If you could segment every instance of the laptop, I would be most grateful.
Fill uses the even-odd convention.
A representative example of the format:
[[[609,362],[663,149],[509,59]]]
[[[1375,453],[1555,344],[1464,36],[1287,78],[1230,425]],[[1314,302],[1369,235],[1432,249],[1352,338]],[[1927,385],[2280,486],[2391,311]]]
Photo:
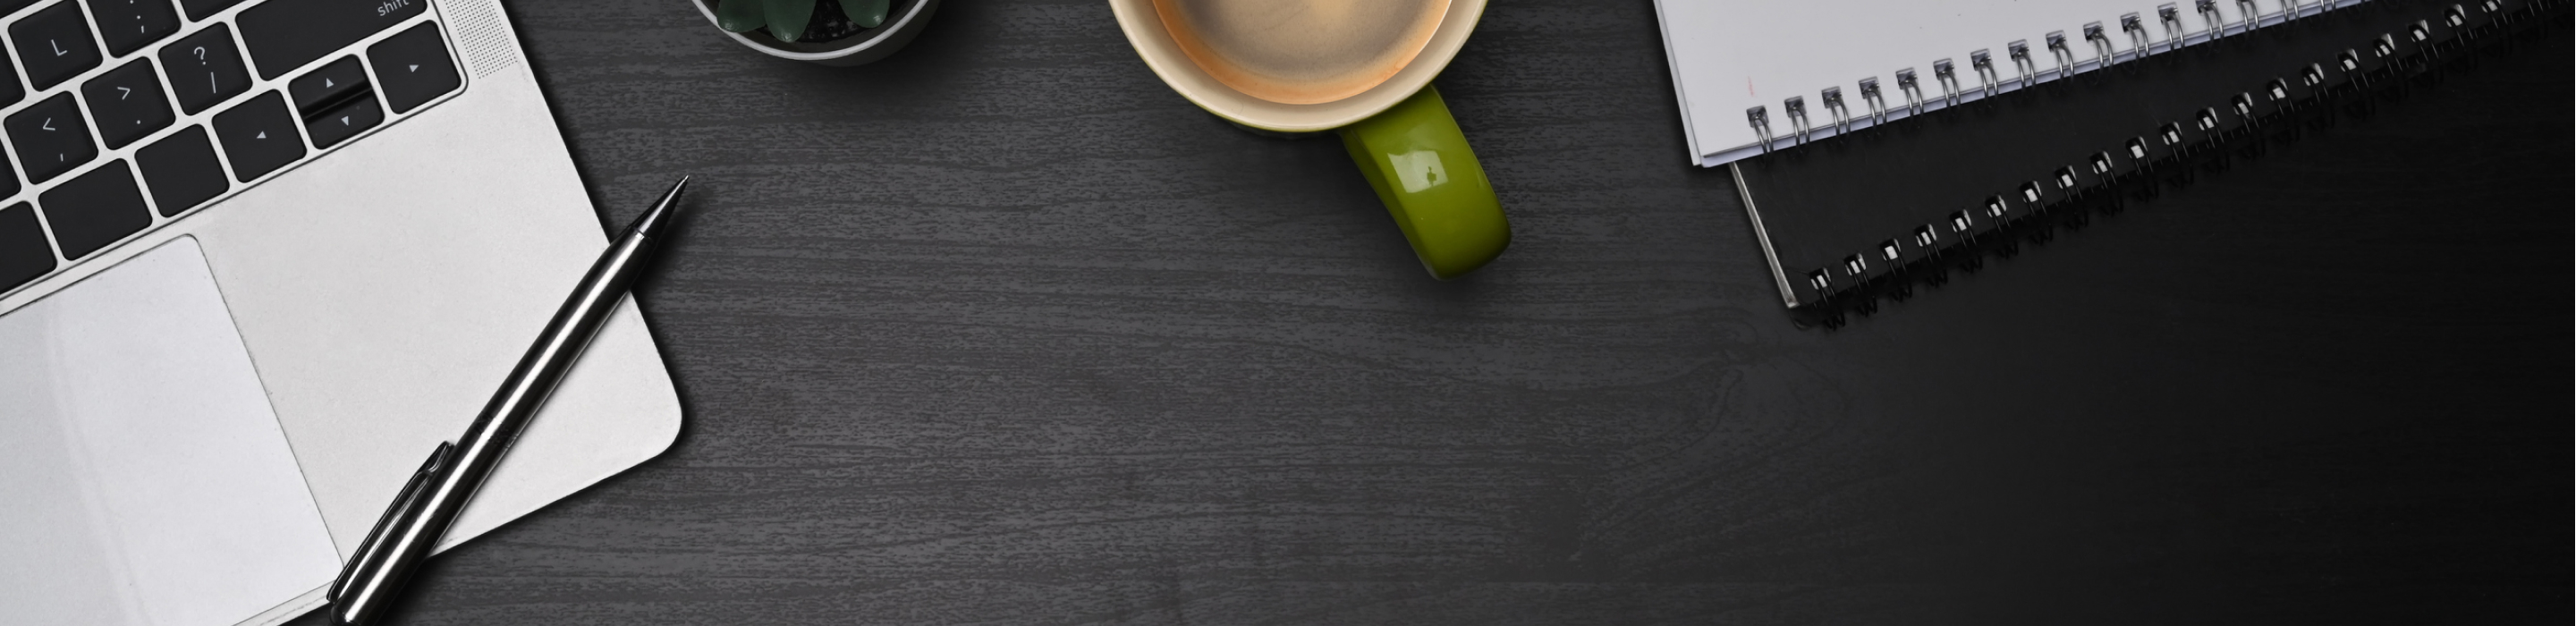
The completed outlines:
[[[308,612],[411,473],[437,444],[462,432],[608,240],[498,0],[0,0],[0,146],[0,402],[0,592],[0,623],[275,624]],[[463,542],[656,455],[676,438],[681,413],[673,386],[635,306],[618,311],[440,546]]]

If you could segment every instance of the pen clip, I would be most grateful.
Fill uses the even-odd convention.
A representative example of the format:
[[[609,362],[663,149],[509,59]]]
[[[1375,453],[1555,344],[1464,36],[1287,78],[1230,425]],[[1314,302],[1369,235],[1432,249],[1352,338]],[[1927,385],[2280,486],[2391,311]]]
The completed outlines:
[[[414,510],[421,503],[420,488],[442,469],[454,449],[452,442],[441,441],[421,467],[409,478],[392,503],[367,535],[326,594],[325,599],[336,604],[351,582],[360,572],[379,566],[386,556],[380,553],[386,548],[379,542],[390,527],[398,520],[417,516]]]

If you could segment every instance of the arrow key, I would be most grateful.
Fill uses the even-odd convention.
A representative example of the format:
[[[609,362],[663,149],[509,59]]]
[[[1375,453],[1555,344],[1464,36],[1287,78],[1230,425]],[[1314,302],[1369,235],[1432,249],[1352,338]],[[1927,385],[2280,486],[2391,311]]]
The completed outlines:
[[[304,156],[307,150],[296,129],[297,121],[278,92],[270,91],[255,96],[216,115],[214,123],[217,138],[233,167],[237,180],[248,182],[285,166]]]
[[[317,115],[305,118],[306,127],[316,148],[328,148],[381,123],[384,115],[372,93],[361,93],[358,98]]]
[[[441,35],[438,23],[424,22],[370,46],[367,52],[370,63],[374,66],[385,102],[396,112],[406,113],[429,101],[456,90],[461,86],[461,78]]]
[[[315,118],[325,111],[332,109],[370,89],[367,76],[355,55],[344,57],[289,81],[289,91],[297,112],[308,119]]]

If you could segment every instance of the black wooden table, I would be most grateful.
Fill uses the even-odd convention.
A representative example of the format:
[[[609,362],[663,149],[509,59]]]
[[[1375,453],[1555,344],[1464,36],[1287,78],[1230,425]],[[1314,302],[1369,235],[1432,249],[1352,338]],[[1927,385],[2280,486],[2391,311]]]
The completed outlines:
[[[682,438],[662,457],[433,561],[398,621],[411,624],[730,624],[2565,623],[2570,619],[2576,192],[2565,44],[2505,61],[1986,268],[1833,330],[1800,327],[1785,313],[1725,173],[1688,166],[1652,2],[1496,3],[1439,85],[1501,194],[1517,238],[1501,261],[1457,283],[1428,280],[1336,141],[1255,137],[1192,108],[1135,58],[1102,1],[950,1],[914,46],[874,66],[838,70],[769,59],[720,38],[684,0],[550,0],[511,7],[606,224],[622,224],[679,174],[699,175],[696,215],[640,296],[688,407]]]

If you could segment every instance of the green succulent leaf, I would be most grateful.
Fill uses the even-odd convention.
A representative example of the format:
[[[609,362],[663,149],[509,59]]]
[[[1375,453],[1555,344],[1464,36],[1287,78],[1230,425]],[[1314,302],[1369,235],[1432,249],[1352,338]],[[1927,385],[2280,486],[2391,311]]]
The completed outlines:
[[[852,22],[863,28],[870,28],[878,26],[886,20],[892,0],[841,0],[845,12]]]
[[[747,32],[765,26],[764,13],[765,0],[722,0],[716,7],[716,14],[719,28],[733,32]]]
[[[794,42],[803,34],[814,13],[816,0],[763,0],[766,7],[765,20],[773,37],[786,42]]]

